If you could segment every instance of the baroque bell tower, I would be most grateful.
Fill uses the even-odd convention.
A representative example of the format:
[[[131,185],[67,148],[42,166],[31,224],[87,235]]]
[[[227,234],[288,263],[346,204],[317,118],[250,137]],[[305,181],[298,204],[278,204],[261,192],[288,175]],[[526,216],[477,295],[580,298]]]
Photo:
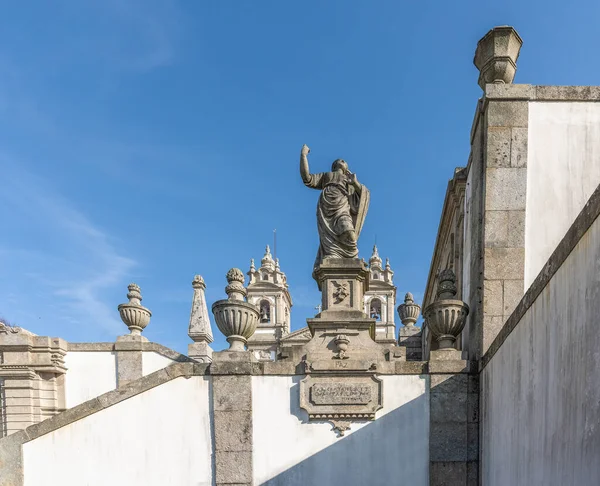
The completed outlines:
[[[257,306],[260,310],[259,323],[256,331],[248,343],[248,350],[257,350],[276,352],[279,340],[290,332],[290,316],[293,303],[289,292],[286,275],[281,271],[278,258],[274,260],[268,244],[259,269],[255,269],[254,259],[251,260],[250,270],[248,271],[249,281],[247,289],[248,294],[247,298],[249,302]]]

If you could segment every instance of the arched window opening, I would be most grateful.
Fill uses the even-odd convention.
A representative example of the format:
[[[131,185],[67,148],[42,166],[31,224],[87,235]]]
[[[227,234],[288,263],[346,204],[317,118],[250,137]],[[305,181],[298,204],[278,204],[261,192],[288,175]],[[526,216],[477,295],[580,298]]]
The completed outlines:
[[[260,322],[263,323],[269,323],[271,322],[270,313],[270,303],[266,300],[262,300],[260,303],[259,307],[260,311]]]
[[[378,273],[374,273],[374,279],[376,280],[380,278],[379,274]]]
[[[268,276],[266,273],[264,275],[263,273],[262,280],[268,280]]]
[[[381,321],[381,313],[382,305],[381,300],[375,298],[371,300],[370,307],[370,312],[369,314],[371,318],[375,318],[377,322],[378,321]]]

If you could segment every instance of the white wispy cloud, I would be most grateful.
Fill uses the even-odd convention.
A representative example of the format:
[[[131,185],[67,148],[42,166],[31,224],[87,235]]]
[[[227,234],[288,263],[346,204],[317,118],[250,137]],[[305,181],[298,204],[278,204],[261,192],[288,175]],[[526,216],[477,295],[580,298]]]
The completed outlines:
[[[10,214],[5,217],[5,231],[10,231],[13,237],[9,247],[5,238],[0,254],[5,271],[2,287],[12,296],[28,287],[33,287],[57,298],[53,306],[54,318],[76,323],[90,324],[113,334],[123,331],[113,304],[104,298],[107,290],[124,281],[137,262],[120,252],[107,234],[96,225],[71,202],[52,189],[51,183],[26,170],[21,161],[17,164],[9,157],[0,155],[0,164],[4,178],[4,190],[0,191],[0,200],[5,208],[10,208]],[[32,249],[27,249],[29,235],[35,235],[37,241],[32,241]],[[40,306],[48,305],[45,299],[36,299]],[[18,235],[24,222],[26,227],[22,237]],[[29,310],[36,308],[36,302],[29,302]],[[41,314],[44,309],[36,309]]]

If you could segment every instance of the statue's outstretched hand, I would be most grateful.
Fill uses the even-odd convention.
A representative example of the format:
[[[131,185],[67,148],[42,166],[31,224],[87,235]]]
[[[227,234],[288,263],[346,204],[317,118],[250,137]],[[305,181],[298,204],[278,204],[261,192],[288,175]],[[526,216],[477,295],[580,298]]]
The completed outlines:
[[[309,152],[310,154],[310,149],[305,143],[302,147],[301,151],[301,155],[304,156],[308,155]]]

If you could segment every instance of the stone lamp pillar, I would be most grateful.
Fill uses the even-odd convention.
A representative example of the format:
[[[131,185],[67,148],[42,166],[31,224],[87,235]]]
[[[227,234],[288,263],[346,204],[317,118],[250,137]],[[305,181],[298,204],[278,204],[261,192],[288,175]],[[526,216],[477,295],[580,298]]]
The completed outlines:
[[[143,376],[142,365],[142,356],[144,343],[148,341],[141,333],[149,323],[151,316],[151,311],[141,305],[142,297],[140,288],[136,283],[131,283],[128,287],[128,303],[121,304],[117,307],[122,320],[130,330],[130,334],[118,337],[114,347],[116,355],[117,373],[117,386],[121,387]]]
[[[474,63],[480,72],[478,83],[485,92],[485,85],[490,83],[501,84],[509,84],[513,82],[517,67],[516,64],[522,44],[522,40],[514,28],[507,26],[499,26],[490,30],[478,43],[474,59]]]
[[[433,337],[439,344],[439,350],[451,350],[455,349],[455,345],[458,335],[462,332],[469,309],[468,305],[462,301],[454,299],[457,292],[455,274],[451,269],[447,269],[439,273],[438,280],[438,285],[436,294],[437,300],[428,306],[425,310],[424,315]]]
[[[225,290],[228,296],[228,299],[216,301],[212,306],[212,309],[218,329],[226,336],[227,341],[230,345],[229,351],[235,351],[239,352],[244,351],[248,340],[254,333],[258,324],[259,316],[259,310],[256,306],[245,301],[247,293],[244,283],[244,276],[241,269],[233,268],[228,271],[226,276],[228,284]]]

